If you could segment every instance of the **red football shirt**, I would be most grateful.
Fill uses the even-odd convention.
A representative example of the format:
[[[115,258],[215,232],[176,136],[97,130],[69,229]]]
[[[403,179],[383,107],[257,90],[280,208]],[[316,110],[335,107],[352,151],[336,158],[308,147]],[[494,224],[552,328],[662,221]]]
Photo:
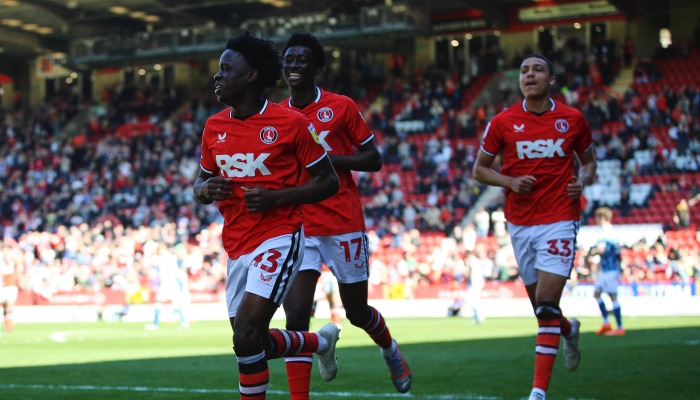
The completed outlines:
[[[280,104],[305,115],[316,127],[319,139],[325,150],[330,154],[351,155],[355,154],[356,150],[374,138],[373,134],[366,124],[353,100],[345,96],[340,95],[317,88],[317,96],[314,102],[301,109],[292,106],[289,98]],[[303,205],[304,225],[305,234],[312,236],[326,236],[366,230],[364,216],[357,187],[350,170],[336,169],[340,184],[340,188],[336,195],[319,203]]]
[[[574,153],[583,153],[592,147],[592,137],[589,125],[580,111],[550,99],[552,103],[552,108],[540,116],[526,110],[524,99],[521,105],[515,105],[503,111],[494,117],[487,126],[480,151],[492,156],[502,154],[501,174],[512,177],[531,175],[537,179],[531,192],[526,194],[518,194],[509,189],[506,190],[505,216],[511,223],[527,226],[545,224],[569,220],[579,221],[581,209],[579,200],[573,200],[568,197],[566,187],[574,175]]]
[[[297,205],[280,206],[263,213],[249,213],[244,203],[242,186],[259,186],[273,190],[298,186],[308,178],[302,178],[302,172],[328,156],[316,140],[315,126],[300,114],[266,101],[265,105],[259,113],[242,121],[231,117],[229,108],[210,117],[205,124],[202,140],[200,166],[205,172],[230,179],[234,192],[229,199],[219,202],[218,207],[224,218],[222,237],[224,248],[232,260],[249,253],[267,239],[297,231],[302,225],[301,207]]]

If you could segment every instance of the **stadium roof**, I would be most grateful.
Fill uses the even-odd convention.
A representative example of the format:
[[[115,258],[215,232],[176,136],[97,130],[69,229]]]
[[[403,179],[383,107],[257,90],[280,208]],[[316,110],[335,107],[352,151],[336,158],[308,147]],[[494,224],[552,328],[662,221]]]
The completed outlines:
[[[338,14],[357,14],[362,7],[387,5],[387,0],[353,0],[331,1],[327,7],[321,7],[319,0],[117,0],[0,0],[0,53],[5,57],[24,57],[51,52],[70,53],[70,44],[73,40],[94,37],[128,37],[145,31],[202,25],[228,27],[237,26],[249,19],[271,17],[289,17],[323,10],[328,10]],[[493,27],[506,26],[508,8],[517,5],[535,4],[539,0],[396,0],[394,5],[405,4],[412,11],[427,17],[431,15],[469,9],[478,9]],[[624,13],[629,13],[633,3],[640,0],[607,0]]]

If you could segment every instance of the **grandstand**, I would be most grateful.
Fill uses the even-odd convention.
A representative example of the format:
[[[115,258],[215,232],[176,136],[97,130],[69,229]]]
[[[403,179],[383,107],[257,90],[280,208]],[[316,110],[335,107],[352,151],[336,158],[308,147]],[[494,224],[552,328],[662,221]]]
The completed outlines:
[[[190,274],[193,303],[220,302],[226,262],[220,243],[220,217],[215,205],[203,206],[194,201],[191,188],[198,166],[201,131],[206,118],[220,109],[212,93],[218,58],[228,36],[247,28],[281,43],[294,30],[312,30],[324,41],[331,61],[319,84],[355,99],[376,136],[386,164],[378,174],[356,174],[373,243],[371,293],[374,299],[451,298],[466,285],[465,261],[475,245],[484,246],[494,262],[485,296],[497,297],[505,290],[524,298],[498,215],[503,196],[477,184],[470,174],[486,123],[500,110],[520,99],[513,71],[524,54],[540,50],[556,63],[559,99],[581,109],[593,126],[599,164],[597,183],[585,189],[588,206],[581,222],[590,224],[594,205],[612,206],[621,235],[629,239],[623,254],[626,285],[695,285],[700,261],[698,236],[700,189],[700,26],[695,25],[700,6],[689,1],[655,2],[648,0],[566,1],[505,0],[451,1],[346,1],[325,9],[308,0],[202,2],[183,0],[33,0],[0,2],[0,78],[2,113],[0,132],[0,214],[3,261],[13,265],[20,305],[113,304],[150,301],[145,297],[125,299],[126,289],[136,283],[147,291],[148,269],[141,258],[148,243],[162,242],[172,247]],[[592,267],[581,245],[569,295],[588,297]],[[490,213],[488,232],[468,242],[479,207]],[[680,200],[688,200],[687,220],[674,220]],[[629,39],[635,51],[626,65],[623,44]],[[286,89],[280,85],[270,96],[274,101],[284,98]],[[671,252],[678,252],[679,260],[668,260]]]

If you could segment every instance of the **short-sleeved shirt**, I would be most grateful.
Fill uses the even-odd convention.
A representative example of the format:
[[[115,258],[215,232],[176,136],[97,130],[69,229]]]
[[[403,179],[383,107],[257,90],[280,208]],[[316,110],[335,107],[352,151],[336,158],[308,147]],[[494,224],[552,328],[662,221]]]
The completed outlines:
[[[350,98],[317,88],[317,96],[314,101],[302,109],[292,106],[290,98],[279,104],[305,115],[316,127],[319,139],[325,150],[330,154],[353,155],[358,148],[372,140],[374,136],[364,120],[355,103]],[[366,230],[362,207],[358,190],[350,170],[336,169],[340,184],[337,194],[321,202],[302,206],[304,217],[304,228],[306,236],[328,236]]]
[[[502,163],[501,174],[512,177],[531,175],[537,179],[531,193],[519,194],[507,188],[506,193],[505,216],[510,223],[526,226],[545,224],[569,220],[579,221],[581,209],[580,199],[571,200],[565,189],[575,174],[574,154],[587,152],[592,146],[592,137],[590,128],[582,113],[551,98],[552,108],[542,114],[536,114],[528,111],[525,107],[525,101],[520,105],[513,106],[496,115],[487,126],[480,151],[492,156],[502,154]]]
[[[276,190],[298,186],[303,183],[302,172],[321,161],[327,154],[317,140],[315,128],[304,116],[267,101],[260,112],[244,120],[233,118],[229,108],[209,117],[205,125],[202,139],[200,168],[209,174],[218,175],[231,180],[233,192],[231,197],[217,204],[225,220],[222,235],[223,246],[232,260],[252,251],[267,239],[298,231],[302,225],[302,214],[300,205],[288,205],[275,207],[264,213],[249,213],[244,203],[242,186],[259,186],[272,190]]]
[[[612,227],[601,227],[598,231],[598,244],[604,244],[605,250],[600,255],[600,266],[602,271],[611,271],[618,272],[620,271],[621,251],[620,245],[616,234]]]

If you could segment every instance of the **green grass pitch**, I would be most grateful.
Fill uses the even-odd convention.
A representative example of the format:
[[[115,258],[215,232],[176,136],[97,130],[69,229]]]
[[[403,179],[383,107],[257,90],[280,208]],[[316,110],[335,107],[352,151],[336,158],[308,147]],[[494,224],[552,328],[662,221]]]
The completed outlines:
[[[4,334],[0,340],[0,399],[71,399],[102,400],[125,399],[238,399],[237,370],[228,321],[195,322],[187,331],[172,325],[162,325],[158,331],[146,331],[141,323],[18,324],[13,332]],[[388,319],[389,326],[412,367],[415,380],[408,395],[400,395],[394,389],[378,349],[362,331],[345,322],[337,352],[341,369],[336,379],[329,383],[322,383],[315,364],[311,384],[312,399],[387,399],[404,398],[436,400],[483,399],[502,400],[527,398],[533,378],[535,318],[491,318],[479,326],[464,318]],[[698,364],[700,357],[700,317],[647,317],[626,319],[627,336],[621,337],[601,337],[593,334],[600,324],[599,318],[583,318],[581,340],[582,360],[578,372],[569,372],[564,367],[561,351],[557,361],[547,399],[697,399],[700,395]],[[282,360],[270,360],[271,373],[267,399],[288,399],[286,379]],[[328,321],[314,319],[312,330]],[[275,320],[272,326],[281,326],[283,322]]]

